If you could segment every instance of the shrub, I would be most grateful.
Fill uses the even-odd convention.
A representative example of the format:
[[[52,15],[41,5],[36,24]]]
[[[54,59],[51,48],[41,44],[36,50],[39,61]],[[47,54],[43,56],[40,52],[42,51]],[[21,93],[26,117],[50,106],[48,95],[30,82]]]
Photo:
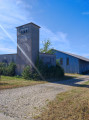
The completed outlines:
[[[12,62],[8,65],[4,63],[0,63],[0,73],[1,75],[10,76],[14,76],[16,71],[16,64]]]
[[[16,64],[12,62],[11,62],[7,68],[8,77],[9,76],[14,76],[16,71]]]
[[[59,78],[64,76],[64,71],[60,66],[59,62],[57,60],[56,65],[57,66],[50,66],[47,64],[42,64],[44,63],[40,60],[37,60],[36,66],[37,68],[40,72],[44,78]]]
[[[26,66],[23,71],[22,73],[22,77],[25,79],[31,79],[32,77],[32,73],[30,67],[31,66]]]
[[[51,78],[58,78],[56,79],[63,77],[64,75],[64,70],[60,67],[59,63],[56,63],[56,66],[49,66],[48,64],[44,64],[41,60],[38,59],[36,63],[36,67],[43,77],[48,79]],[[37,72],[36,70],[31,71],[30,67],[28,66],[26,66],[23,71],[22,74],[23,78],[28,79],[41,79],[41,77]]]

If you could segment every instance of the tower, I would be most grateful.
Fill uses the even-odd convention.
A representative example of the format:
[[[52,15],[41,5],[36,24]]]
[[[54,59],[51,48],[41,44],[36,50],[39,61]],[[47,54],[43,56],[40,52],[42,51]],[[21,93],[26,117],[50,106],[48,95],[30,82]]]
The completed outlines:
[[[32,64],[34,65],[36,61],[37,57],[39,54],[39,28],[41,28],[37,25],[33,23],[30,23],[17,27],[17,59],[16,57],[17,65],[17,73],[20,74],[26,65],[31,65],[29,66],[33,67]]]

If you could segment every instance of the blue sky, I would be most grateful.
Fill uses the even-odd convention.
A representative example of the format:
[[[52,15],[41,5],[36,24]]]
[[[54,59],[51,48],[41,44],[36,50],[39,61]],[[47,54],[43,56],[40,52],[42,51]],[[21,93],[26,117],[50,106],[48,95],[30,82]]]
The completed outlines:
[[[15,43],[17,39],[16,36],[16,27],[20,25],[27,24],[25,23],[33,22],[40,26],[41,26],[40,33],[40,47],[42,47],[42,40],[50,39],[50,40],[52,43],[52,47],[56,49],[68,52],[73,53],[84,56],[89,58],[89,13],[89,0],[0,0],[0,24],[11,36],[14,39]],[[0,54],[16,53],[17,52],[17,48],[14,42],[8,38],[8,37],[0,27]]]

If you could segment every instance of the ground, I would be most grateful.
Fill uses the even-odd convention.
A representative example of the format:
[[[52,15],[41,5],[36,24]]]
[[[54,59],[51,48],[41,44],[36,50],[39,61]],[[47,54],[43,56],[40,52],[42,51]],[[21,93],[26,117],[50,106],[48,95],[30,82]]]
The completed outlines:
[[[85,82],[89,81],[89,76],[76,76],[78,77],[73,79],[67,80],[65,80],[57,82],[51,82],[43,84],[41,84],[30,86],[19,88],[10,89],[6,90],[1,90],[0,93],[0,114],[1,120],[28,120],[35,119],[37,117],[42,120],[55,120],[53,119],[55,116],[50,116],[49,111],[49,109],[51,112],[53,108],[53,110],[56,108],[57,105],[60,108],[63,106],[59,106],[65,95],[67,94],[64,92],[68,91],[67,92],[71,90],[71,89],[80,88],[80,87],[83,88],[87,89],[88,85],[83,85],[85,86],[79,85]],[[49,101],[56,100],[53,102],[57,101],[57,98],[59,99],[59,103],[54,106],[52,104],[51,109],[51,111],[50,108]],[[63,97],[60,97],[59,95],[63,93],[65,93],[65,94]],[[69,101],[66,102],[63,104],[68,106],[68,104],[65,104]],[[38,117],[41,112],[42,115],[40,117]],[[55,98],[57,94],[59,94],[58,96],[56,99]],[[54,119],[57,120],[64,120],[62,119]],[[41,117],[44,116],[44,112],[45,113],[45,117]],[[57,110],[60,111],[61,109],[59,109]],[[47,107],[47,103],[48,105],[48,109]],[[45,111],[46,107],[47,109],[46,111]],[[60,113],[63,112],[62,110]],[[55,112],[55,111],[52,112],[56,113]],[[59,114],[58,112],[57,116]],[[67,97],[69,100],[68,96]],[[55,114],[50,114],[53,115]],[[50,117],[47,116],[49,115]],[[52,119],[50,118],[52,117]],[[77,120],[76,118],[75,120]],[[83,120],[85,120],[84,118]],[[77,95],[78,97],[78,94]],[[65,112],[66,114],[66,111]]]

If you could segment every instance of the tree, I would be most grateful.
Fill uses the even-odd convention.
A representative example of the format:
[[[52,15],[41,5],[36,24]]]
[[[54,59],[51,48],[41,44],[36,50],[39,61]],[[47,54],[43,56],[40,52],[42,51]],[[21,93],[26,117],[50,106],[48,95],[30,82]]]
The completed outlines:
[[[53,53],[50,47],[51,45],[51,43],[49,39],[48,40],[42,41],[43,46],[44,47],[40,49],[40,52],[43,53],[48,53],[53,54]]]

